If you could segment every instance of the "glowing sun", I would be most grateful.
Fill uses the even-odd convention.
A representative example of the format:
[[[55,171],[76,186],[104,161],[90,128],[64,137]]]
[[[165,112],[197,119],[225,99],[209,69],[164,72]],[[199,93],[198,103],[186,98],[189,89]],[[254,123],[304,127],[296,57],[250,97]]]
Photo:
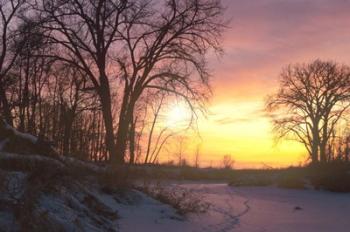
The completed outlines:
[[[192,113],[189,107],[184,103],[176,103],[171,105],[170,104],[168,112],[166,114],[166,125],[169,127],[173,127],[186,126],[190,123],[192,115]]]

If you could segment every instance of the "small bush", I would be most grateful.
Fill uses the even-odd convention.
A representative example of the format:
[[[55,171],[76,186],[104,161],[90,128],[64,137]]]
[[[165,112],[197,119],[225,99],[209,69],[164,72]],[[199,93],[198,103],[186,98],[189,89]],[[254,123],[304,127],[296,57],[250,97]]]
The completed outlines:
[[[277,182],[277,186],[282,188],[299,189],[304,189],[305,187],[305,181],[301,177],[293,175],[287,175],[279,178]]]
[[[138,189],[143,192],[155,199],[165,204],[172,206],[176,210],[178,214],[184,216],[190,213],[203,213],[207,211],[209,204],[205,202],[203,202],[199,195],[195,194],[191,191],[187,189],[183,188],[177,186],[169,188],[163,187],[158,183],[154,186],[151,185],[139,187]]]
[[[308,182],[313,188],[337,192],[350,192],[350,164],[343,162],[335,162],[331,163],[321,164],[305,167],[294,167],[283,169],[259,170],[237,170],[231,180],[229,185],[240,186],[261,186],[276,185],[281,188],[304,189]]]
[[[274,184],[275,182],[276,176],[277,174],[275,170],[238,170],[236,171],[235,171],[233,176],[230,180],[229,185],[236,186],[242,186],[240,187],[247,186],[269,186]]]
[[[314,187],[318,189],[322,189],[335,192],[350,192],[350,164],[343,162],[334,162],[325,164],[309,167],[310,177],[311,183]]]
[[[128,167],[124,166],[119,166],[121,167],[116,167],[105,170],[107,171],[102,172],[97,175],[99,183],[102,185],[104,190],[109,191],[114,191],[114,189],[118,189],[119,191],[123,190],[130,189],[130,188],[132,184],[132,179],[130,175],[129,176],[129,171]]]

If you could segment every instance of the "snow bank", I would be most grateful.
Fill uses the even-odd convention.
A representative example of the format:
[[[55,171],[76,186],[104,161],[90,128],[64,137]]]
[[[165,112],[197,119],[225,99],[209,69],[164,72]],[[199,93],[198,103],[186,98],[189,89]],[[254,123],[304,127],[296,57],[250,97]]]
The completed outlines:
[[[96,173],[100,173],[106,171],[106,167],[102,167],[90,162],[80,160],[70,157],[63,156],[59,156],[52,146],[47,142],[40,139],[32,135],[26,133],[22,133],[13,128],[4,122],[0,123],[0,151],[4,152],[0,154],[0,160],[4,160],[8,161],[13,160],[23,164],[23,162],[27,161],[34,164],[39,163],[46,163],[51,166],[53,165],[59,168],[63,168],[64,166],[68,169],[79,171],[87,171]],[[19,155],[26,155],[29,157],[23,157]]]
[[[34,212],[38,218],[44,217],[49,224],[58,226],[63,231],[94,231],[98,232],[109,231],[118,231],[117,218],[118,220],[118,214],[116,210],[105,204],[93,196],[83,191],[79,188],[75,188],[71,189],[65,189],[64,193],[43,195],[39,198],[38,203]]]
[[[38,142],[38,138],[30,134],[26,133],[19,132],[19,131],[15,129],[5,122],[4,123],[4,127],[6,130],[10,130],[11,131],[17,136],[26,140],[28,140],[32,142],[34,144]]]
[[[2,193],[0,196],[0,200],[2,201],[6,201],[10,202],[13,201],[17,201],[22,198],[26,189],[26,183],[28,175],[22,172],[12,171],[4,171],[0,169],[0,189]]]
[[[44,169],[49,170],[60,170],[67,169],[67,166],[62,163],[61,161],[48,157],[47,157],[40,155],[26,155],[11,153],[4,152],[0,152],[0,168],[4,169],[5,170],[11,170],[31,172],[32,171]]]
[[[97,231],[118,231],[118,210],[105,204],[89,192],[94,191],[97,195],[102,194],[100,185],[95,178],[88,181],[84,179],[79,180],[67,176],[63,177],[52,174],[49,177],[47,173],[31,173],[7,171],[0,170],[0,231]],[[117,199],[114,195],[111,199]]]
[[[101,173],[106,171],[107,169],[106,167],[98,166],[98,165],[91,162],[79,160],[71,157],[61,156],[59,156],[58,159],[66,165],[70,167],[72,169],[83,169],[96,173]]]
[[[14,213],[8,211],[4,211],[0,210],[0,225],[1,231],[7,232],[8,231],[20,231],[20,229],[15,217]]]
[[[0,151],[12,153],[23,154],[37,154],[45,156],[49,156],[53,157],[58,155],[58,154],[51,145],[50,143],[42,139],[40,139],[32,135],[25,133],[20,132],[10,126],[6,123],[0,121]]]
[[[165,231],[169,232],[186,231],[190,231],[190,224],[177,214],[175,209],[171,208],[169,205],[163,204],[138,191],[133,191],[128,194],[129,201],[116,201],[113,196],[106,194],[98,194],[94,193],[97,198],[98,198],[107,205],[118,210],[118,214],[120,217],[118,223],[120,231],[126,232],[147,231]]]

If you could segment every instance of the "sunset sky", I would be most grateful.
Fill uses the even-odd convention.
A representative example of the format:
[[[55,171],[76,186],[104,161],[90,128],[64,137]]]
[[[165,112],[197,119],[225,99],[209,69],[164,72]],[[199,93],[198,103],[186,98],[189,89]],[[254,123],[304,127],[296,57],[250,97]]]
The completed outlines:
[[[199,128],[202,139],[202,163],[206,165],[211,164],[219,164],[224,154],[231,154],[236,161],[236,167],[260,167],[264,164],[276,167],[297,164],[304,161],[306,157],[304,147],[294,142],[284,142],[276,145],[273,136],[270,123],[264,112],[264,100],[267,95],[273,93],[278,85],[278,74],[286,64],[300,62],[308,62],[318,58],[350,64],[350,1],[346,0],[227,0],[223,1],[226,10],[226,17],[231,19],[230,25],[224,36],[223,45],[225,53],[222,58],[211,57],[210,66],[213,74],[212,83],[214,94],[210,102],[208,118],[199,120]]]

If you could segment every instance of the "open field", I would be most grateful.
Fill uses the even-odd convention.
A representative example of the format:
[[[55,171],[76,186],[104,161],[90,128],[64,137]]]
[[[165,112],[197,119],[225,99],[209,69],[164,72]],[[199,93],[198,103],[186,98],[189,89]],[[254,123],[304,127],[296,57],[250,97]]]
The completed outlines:
[[[130,168],[132,177],[146,181],[151,180],[177,180],[212,181],[216,182],[219,181],[227,183],[233,186],[276,186],[284,188],[299,189],[315,189],[326,190],[336,192],[350,192],[350,167],[349,163],[336,162],[318,166],[300,167],[293,167],[281,169],[249,169],[235,170],[229,169],[207,168],[200,169],[187,166],[182,167],[174,166],[135,166]]]

